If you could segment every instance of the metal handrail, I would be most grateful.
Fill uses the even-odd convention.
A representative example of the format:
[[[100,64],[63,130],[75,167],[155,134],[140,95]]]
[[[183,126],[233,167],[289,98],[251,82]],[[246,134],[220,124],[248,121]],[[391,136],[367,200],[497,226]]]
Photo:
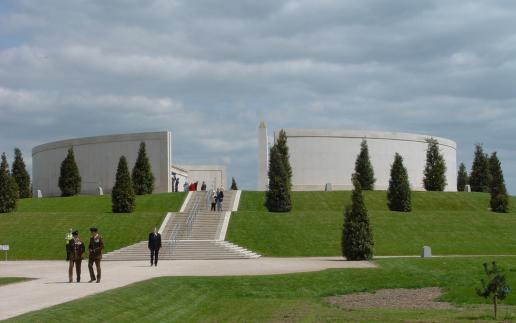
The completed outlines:
[[[172,233],[171,238],[172,242],[171,243],[171,254],[174,255],[179,233],[181,228],[181,224],[175,224]]]
[[[172,255],[174,254],[176,245],[177,245],[177,241],[181,238],[186,238],[187,240],[191,239],[192,232],[194,223],[195,223],[198,214],[200,210],[200,205],[202,200],[202,196],[196,196],[193,201],[193,205],[189,212],[184,222],[175,224],[172,232],[171,239],[172,240],[171,245],[171,251]],[[209,192],[204,195],[208,196]]]
[[[188,214],[184,222],[175,224],[172,232],[171,239],[171,252],[173,256],[176,249],[177,241],[181,238],[186,238],[186,240],[190,240],[192,235],[193,226],[195,222],[200,211],[201,202],[204,198],[204,200],[209,201],[211,191],[207,191],[204,196],[196,196],[193,201],[193,205]]]

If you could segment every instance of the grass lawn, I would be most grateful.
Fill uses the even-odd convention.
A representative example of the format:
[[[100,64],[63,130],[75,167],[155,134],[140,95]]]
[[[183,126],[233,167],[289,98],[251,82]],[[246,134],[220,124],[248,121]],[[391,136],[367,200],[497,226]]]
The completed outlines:
[[[390,212],[387,208],[386,192],[382,191],[364,192],[374,236],[376,255],[414,255],[419,253],[423,245],[430,245],[434,254],[516,254],[516,211],[505,215],[488,212],[489,194],[478,193],[412,192],[413,213]],[[267,256],[340,256],[340,244],[344,205],[350,202],[350,192],[292,192],[294,210],[289,213],[269,213],[263,205],[264,192],[243,192],[238,212],[232,214],[227,239],[235,243]],[[512,205],[516,205],[516,199],[512,197]]]
[[[380,268],[367,269],[326,270],[322,272],[269,276],[211,277],[166,277],[158,278],[24,315],[11,320],[19,322],[48,321],[145,321],[212,322],[231,321],[235,322],[248,321],[408,321],[421,320],[428,321],[491,320],[492,309],[483,298],[476,296],[474,288],[480,286],[479,280],[483,277],[482,263],[493,258],[473,258],[392,259],[376,261]],[[419,288],[423,287],[441,287],[445,292],[441,300],[454,303],[459,308],[448,310],[390,310],[377,308],[368,310],[345,310],[327,303],[324,297],[389,288]],[[496,260],[505,269],[509,284],[516,282],[516,257],[504,257]],[[501,305],[498,318],[516,318],[516,306]],[[511,294],[503,304],[516,305],[516,294]]]
[[[69,228],[78,229],[83,240],[88,241],[89,237],[89,228],[95,226],[99,228],[99,233],[105,238],[105,251],[108,252],[145,239],[154,226],[159,226],[168,211],[178,211],[186,194],[182,193],[164,193],[137,197],[136,210],[130,214],[111,214],[111,196],[79,196],[62,198],[20,199],[17,212],[4,214],[0,214],[0,244],[10,244],[10,250],[8,256],[8,260],[31,259],[65,259],[65,245],[64,236]]]
[[[30,280],[29,278],[11,277],[0,277],[0,286],[15,283]]]

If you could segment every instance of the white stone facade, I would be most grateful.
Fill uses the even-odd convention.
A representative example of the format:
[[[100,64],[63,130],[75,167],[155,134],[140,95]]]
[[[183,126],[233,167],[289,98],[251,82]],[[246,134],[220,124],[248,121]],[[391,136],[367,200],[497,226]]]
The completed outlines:
[[[374,170],[376,180],[375,189],[380,190],[387,190],[390,176],[390,170],[396,151],[402,156],[407,169],[410,183],[413,190],[424,190],[423,181],[423,173],[426,161],[427,139],[432,136],[403,133],[356,131],[323,130],[309,129],[284,129],[287,135],[293,176],[292,180],[293,190],[299,191],[314,190],[324,190],[325,184],[330,183],[334,190],[348,190],[352,188],[351,176],[354,171],[356,157],[360,151],[360,144],[363,139],[367,140],[371,162]],[[457,174],[456,155],[456,143],[450,139],[432,137],[438,141],[440,150],[444,157],[447,168],[446,176],[448,184],[444,190],[448,191],[456,191],[456,178]],[[259,176],[266,179],[267,174],[262,172]],[[275,137],[279,134],[275,132]]]
[[[186,171],[187,175],[186,180],[189,184],[190,183],[198,182],[198,190],[201,190],[201,185],[203,181],[207,184],[207,189],[213,189],[220,188],[221,186],[227,189],[226,184],[227,186],[226,168],[225,166],[215,165],[177,165],[176,167]],[[179,191],[182,191],[182,187],[179,187]],[[180,181],[180,186],[182,183]]]
[[[268,161],[269,163],[268,157],[269,149],[268,144],[267,129],[265,123],[262,121],[259,126],[258,131],[258,179],[257,183],[258,187],[258,191],[265,191],[267,187],[268,183],[268,178],[267,174],[268,166]],[[266,176],[261,176],[261,174],[266,174]]]
[[[125,155],[131,172],[137,157],[140,143],[145,142],[147,155],[149,159],[155,179],[155,192],[171,192],[171,132],[152,132],[147,133],[124,134],[71,139],[49,143],[35,147],[32,151],[32,157],[33,167],[32,171],[33,185],[33,193],[40,189],[44,196],[60,196],[61,192],[58,186],[61,163],[66,156],[68,149],[73,147],[76,161],[82,178],[81,194],[97,194],[99,185],[105,193],[110,193],[115,182],[116,171],[120,156]]]

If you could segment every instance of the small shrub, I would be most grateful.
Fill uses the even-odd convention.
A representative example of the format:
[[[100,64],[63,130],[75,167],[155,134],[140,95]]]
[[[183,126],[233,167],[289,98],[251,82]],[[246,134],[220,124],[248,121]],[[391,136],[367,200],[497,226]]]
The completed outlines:
[[[232,177],[231,191],[232,190],[238,190],[238,187],[236,181],[234,177]]]
[[[477,288],[476,291],[478,295],[483,297],[487,299],[491,298],[494,308],[494,318],[497,319],[497,311],[498,301],[501,301],[505,299],[511,291],[511,290],[506,281],[505,275],[502,269],[498,267],[493,260],[491,268],[490,269],[487,263],[483,264],[486,279],[481,279],[482,288]]]

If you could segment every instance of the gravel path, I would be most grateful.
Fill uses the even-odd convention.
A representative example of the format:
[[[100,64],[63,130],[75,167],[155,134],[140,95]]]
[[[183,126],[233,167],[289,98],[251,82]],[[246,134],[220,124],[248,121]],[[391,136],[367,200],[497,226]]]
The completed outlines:
[[[440,288],[422,288],[420,289],[389,289],[379,290],[374,293],[358,293],[339,296],[328,297],[327,299],[330,303],[346,309],[382,308],[393,309],[450,309],[454,307],[450,304],[445,302],[438,302],[434,300],[443,294]]]
[[[140,281],[163,276],[230,276],[253,275],[267,275],[319,271],[331,268],[375,268],[374,264],[366,261],[348,262],[336,257],[306,258],[268,258],[264,257],[256,259],[226,260],[197,260],[161,261],[157,267],[150,267],[148,261],[106,261],[102,263],[102,280],[101,284],[87,283],[89,277],[87,265],[87,261],[82,261],[82,283],[68,283],[68,263],[64,261],[0,261],[0,277],[19,277],[36,278],[31,281],[0,286],[0,320],[59,304],[112,289],[122,287]]]

